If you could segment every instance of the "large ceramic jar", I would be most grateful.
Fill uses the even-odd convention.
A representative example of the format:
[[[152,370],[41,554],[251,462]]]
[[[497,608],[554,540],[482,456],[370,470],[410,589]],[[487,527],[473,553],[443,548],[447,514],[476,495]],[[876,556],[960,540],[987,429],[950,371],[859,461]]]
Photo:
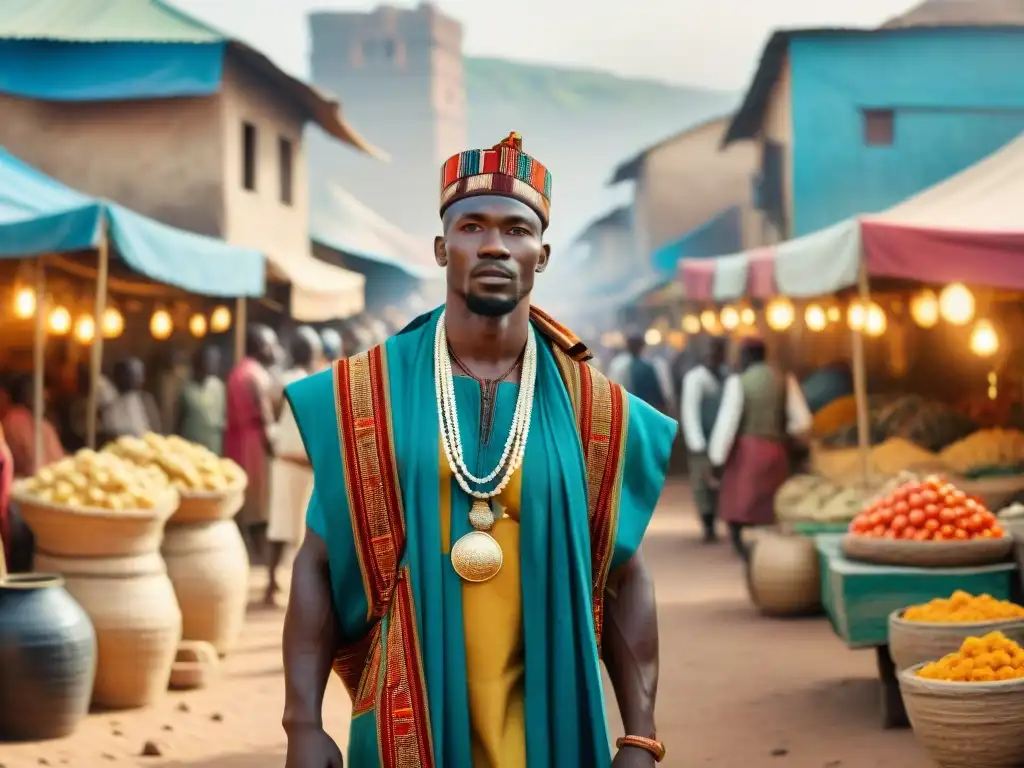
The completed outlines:
[[[243,625],[248,598],[249,562],[245,544],[234,521],[229,519],[214,522],[183,525],[169,525],[165,530],[162,552],[183,615],[183,639],[210,643],[222,657],[235,646]]]
[[[767,533],[759,537],[751,552],[748,567],[748,585],[752,601],[766,615],[779,617],[809,615],[821,611],[819,562],[813,540],[804,536]]]
[[[67,589],[85,610],[95,627],[98,647],[98,662],[92,700],[94,704],[110,709],[123,709],[147,706],[162,696],[167,689],[182,629],[181,613],[162,558],[158,553],[116,558],[66,558],[36,552],[36,568],[63,574]]]
[[[73,732],[88,710],[97,663],[97,644],[95,632],[87,614],[65,589],[61,577],[39,574],[9,576],[0,582],[0,740],[39,740],[63,737]]]

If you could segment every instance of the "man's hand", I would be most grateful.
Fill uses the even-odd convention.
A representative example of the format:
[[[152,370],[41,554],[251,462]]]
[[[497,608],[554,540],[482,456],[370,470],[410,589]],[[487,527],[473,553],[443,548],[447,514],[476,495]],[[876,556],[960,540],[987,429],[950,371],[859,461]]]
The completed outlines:
[[[288,733],[288,742],[286,764],[286,768],[343,768],[343,760],[341,751],[331,737],[322,728],[310,727],[293,730]]]
[[[656,762],[653,754],[643,749],[631,746],[624,746],[617,751],[612,763],[612,768],[654,768]]]
[[[705,479],[709,488],[713,490],[720,488],[721,483],[720,472],[713,467],[709,467]]]

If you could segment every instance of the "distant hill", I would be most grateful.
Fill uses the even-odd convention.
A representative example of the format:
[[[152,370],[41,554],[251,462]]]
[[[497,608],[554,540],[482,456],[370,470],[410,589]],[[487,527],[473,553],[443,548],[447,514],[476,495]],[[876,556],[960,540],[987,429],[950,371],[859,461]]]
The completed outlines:
[[[556,245],[568,243],[586,223],[608,209],[614,202],[628,198],[628,189],[613,193],[606,187],[614,167],[640,150],[699,121],[731,111],[738,104],[738,94],[675,85],[649,80],[625,78],[601,71],[532,64],[486,58],[466,58],[465,64],[470,142],[474,146],[491,146],[514,129],[524,136],[524,149],[545,163],[553,174],[553,221],[550,238]]]

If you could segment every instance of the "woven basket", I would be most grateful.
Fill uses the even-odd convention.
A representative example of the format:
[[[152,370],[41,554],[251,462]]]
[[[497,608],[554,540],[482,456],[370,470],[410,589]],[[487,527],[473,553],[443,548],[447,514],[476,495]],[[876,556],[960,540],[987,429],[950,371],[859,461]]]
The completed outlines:
[[[36,547],[51,554],[66,557],[126,557],[159,552],[165,523],[179,504],[177,492],[168,493],[166,499],[153,509],[117,511],[97,508],[81,508],[42,502],[31,496],[14,491],[12,498],[35,538]]]
[[[1016,768],[1024,764],[1024,679],[986,683],[947,682],[920,678],[915,675],[923,663],[900,672],[898,678],[905,707],[916,737],[936,761],[945,768]]]
[[[889,652],[898,671],[923,663],[937,660],[946,655],[957,651],[967,637],[981,637],[993,631],[1000,631],[1015,642],[1024,643],[1024,620],[1016,619],[966,623],[937,623],[908,621],[902,618],[905,608],[890,614],[888,635],[889,641]]]
[[[1008,476],[971,479],[963,478],[956,480],[956,486],[966,494],[980,498],[988,509],[995,511],[1002,509],[1011,498],[1024,490],[1024,475],[1010,475]]]
[[[929,568],[966,567],[992,564],[1006,560],[1012,550],[1013,540],[1009,537],[994,539],[974,539],[966,541],[937,542],[929,541],[923,542],[903,540],[879,539],[848,533],[842,540],[842,551],[849,559],[886,565]]]
[[[244,493],[247,485],[246,481],[226,491],[179,491],[180,499],[178,506],[167,525],[176,525],[212,522],[232,518],[240,509],[244,502]]]

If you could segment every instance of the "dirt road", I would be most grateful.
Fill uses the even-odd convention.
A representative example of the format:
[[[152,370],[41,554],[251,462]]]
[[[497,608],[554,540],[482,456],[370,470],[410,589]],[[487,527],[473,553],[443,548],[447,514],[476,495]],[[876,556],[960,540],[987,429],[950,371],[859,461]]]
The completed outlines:
[[[662,656],[658,722],[669,752],[663,766],[730,768],[934,768],[909,731],[885,731],[880,728],[873,655],[849,651],[835,638],[824,618],[791,622],[767,620],[757,615],[747,601],[740,568],[725,544],[710,547],[700,544],[684,487],[672,486],[656,516],[645,550],[657,578]],[[283,697],[280,640],[282,613],[255,610],[250,614],[240,648],[225,662],[222,679],[208,690],[170,695],[152,710],[92,715],[72,738],[39,744],[0,745],[0,768],[139,766],[147,768],[282,768],[285,741],[280,724]],[[345,742],[348,704],[340,685],[331,681],[324,718],[339,743]],[[160,756],[140,757],[147,740],[157,745]],[[613,731],[620,726],[612,714]]]

